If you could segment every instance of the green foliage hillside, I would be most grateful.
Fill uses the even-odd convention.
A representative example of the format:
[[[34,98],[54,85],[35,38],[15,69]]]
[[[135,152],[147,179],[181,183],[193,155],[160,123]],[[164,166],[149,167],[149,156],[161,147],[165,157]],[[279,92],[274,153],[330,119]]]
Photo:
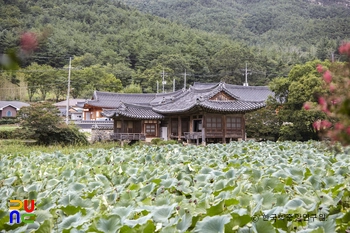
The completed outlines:
[[[280,46],[287,47],[297,46],[298,52],[312,51],[310,49],[322,51],[326,45],[328,54],[317,54],[319,59],[329,58],[331,52],[335,51],[335,44],[340,40],[349,38],[350,30],[348,26],[350,22],[350,5],[348,1],[344,0],[337,1],[321,0],[316,1],[302,0],[266,0],[262,1],[256,0],[175,0],[171,1],[163,0],[124,0],[124,2],[143,11],[169,19],[191,27],[222,34],[226,34],[235,39],[247,42],[251,45],[259,45],[265,47],[276,47]],[[325,43],[325,39],[329,44]]]
[[[210,82],[222,80],[230,83],[243,84],[243,70],[247,62],[250,71],[249,80],[250,85],[265,85],[274,77],[287,75],[292,65],[315,58],[312,53],[297,54],[292,50],[279,48],[272,52],[247,46],[246,42],[240,42],[225,35],[219,35],[183,26],[165,19],[145,14],[130,8],[116,1],[80,1],[56,0],[52,1],[44,0],[31,1],[17,0],[13,1],[5,0],[0,0],[0,53],[8,53],[11,49],[17,51],[21,58],[21,70],[16,72],[0,72],[1,99],[11,99],[44,100],[48,98],[57,100],[65,96],[65,82],[67,75],[67,68],[69,57],[73,57],[72,85],[73,89],[72,94],[75,98],[79,97],[90,98],[93,90],[118,91],[134,82],[141,87],[144,92],[156,92],[157,81],[161,81],[161,74],[164,69],[167,83],[166,90],[171,91],[174,78],[177,89],[182,87],[183,74],[186,69],[188,83],[195,81]],[[20,39],[23,32],[30,32],[36,34],[37,46],[33,53],[26,53],[20,49]],[[23,89],[27,94],[23,95]]]
[[[329,10],[320,14],[316,5],[309,9],[296,0],[290,3],[265,1],[271,3],[268,7],[258,1],[249,1],[243,8],[243,1],[234,1],[229,4],[224,1],[198,1],[195,5],[190,1],[172,1],[172,3],[149,1],[145,9],[154,9],[159,6],[159,12],[167,12],[158,15],[177,20],[190,26],[182,25],[172,21],[140,12],[117,1],[109,0],[86,1],[50,0],[27,1],[23,0],[0,0],[0,54],[15,51],[21,59],[21,70],[0,73],[0,98],[28,100],[32,101],[50,99],[58,100],[64,98],[66,91],[67,68],[69,57],[73,57],[72,84],[72,97],[90,98],[93,90],[110,91],[119,91],[133,83],[141,86],[143,92],[155,92],[164,69],[167,84],[164,90],[171,91],[175,79],[177,89],[183,87],[183,74],[186,70],[188,84],[195,81],[210,82],[224,81],[241,85],[244,81],[244,69],[247,63],[249,70],[249,85],[265,85],[275,77],[286,76],[293,65],[318,58],[322,60],[327,58],[348,31],[347,8],[323,8]],[[296,13],[290,15],[281,16],[281,12],[288,9]],[[268,49],[261,46],[261,40],[269,41],[270,45]],[[35,52],[27,53],[24,48],[32,46]],[[26,36],[27,43],[23,44],[23,32],[30,32]],[[36,35],[36,41],[30,40],[30,35]],[[158,4],[174,4],[163,8]],[[337,9],[337,17],[333,16],[333,9]],[[282,39],[289,35],[293,36],[290,40]],[[189,24],[179,19],[188,20],[194,22]],[[326,28],[322,21],[330,22]],[[170,17],[171,10],[178,12]],[[304,23],[305,18],[309,20],[309,24]],[[205,29],[199,25],[207,25]],[[292,30],[291,25],[297,27]],[[306,43],[299,43],[301,39]]]

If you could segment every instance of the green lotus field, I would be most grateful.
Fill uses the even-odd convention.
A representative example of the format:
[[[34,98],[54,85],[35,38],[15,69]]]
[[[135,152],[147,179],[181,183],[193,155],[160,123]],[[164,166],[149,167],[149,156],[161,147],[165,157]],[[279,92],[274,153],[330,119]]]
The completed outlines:
[[[350,232],[350,148],[342,148],[335,152],[319,142],[298,143],[294,142],[247,142],[234,142],[226,145],[216,144],[205,146],[186,146],[178,145],[152,146],[136,146],[131,148],[97,149],[83,150],[69,154],[33,152],[29,155],[22,156],[7,154],[0,155],[0,232],[73,232],[120,232],[124,233],[141,232],[149,233],[158,232],[192,232],[207,233],[238,232],[279,233],[286,232],[321,233]],[[34,223],[16,222],[10,223],[10,199],[22,200],[35,200]],[[22,208],[19,212],[22,216],[26,211]]]

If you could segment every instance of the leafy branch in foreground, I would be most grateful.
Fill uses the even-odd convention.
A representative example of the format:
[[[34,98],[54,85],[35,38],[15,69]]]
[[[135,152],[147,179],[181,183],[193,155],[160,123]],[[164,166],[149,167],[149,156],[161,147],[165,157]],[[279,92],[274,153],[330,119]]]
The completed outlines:
[[[323,74],[323,78],[324,82],[323,86],[327,93],[318,98],[318,104],[315,108],[308,102],[304,104],[304,109],[309,110],[311,108],[326,113],[331,120],[332,121],[324,120],[319,120],[313,123],[313,127],[320,132],[324,133],[334,141],[338,141],[345,145],[350,145],[350,94],[349,90],[350,86],[350,65],[349,61],[344,63],[333,63],[329,70],[320,65],[317,66],[317,71]],[[350,42],[348,42],[339,47],[339,52],[349,57],[350,59]]]

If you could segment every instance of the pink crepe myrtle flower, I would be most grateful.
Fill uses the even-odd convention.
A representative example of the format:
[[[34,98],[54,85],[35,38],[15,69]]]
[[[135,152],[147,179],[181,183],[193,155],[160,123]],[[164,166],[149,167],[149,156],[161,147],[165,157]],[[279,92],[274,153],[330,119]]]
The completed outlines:
[[[318,102],[321,106],[326,106],[327,105],[326,101],[324,97],[319,97]]]
[[[332,81],[332,76],[329,70],[328,70],[324,73],[323,77],[324,81],[328,84]]]
[[[304,103],[303,109],[304,108],[306,110],[312,109],[310,108],[312,107],[311,104],[308,102]]]
[[[343,130],[344,129],[344,125],[338,122],[338,123],[335,124],[335,129],[338,130]]]
[[[317,122],[316,120],[313,124],[313,128],[318,131],[321,129],[321,122],[319,119]]]
[[[320,73],[324,72],[323,71],[323,66],[320,64],[318,64],[317,67],[317,71]]]
[[[321,123],[321,127],[324,129],[330,128],[332,125],[332,123],[327,120],[322,120]]]
[[[350,125],[348,128],[347,126],[346,132],[349,136],[350,134]]]
[[[350,57],[350,42],[345,42],[347,43],[343,43],[339,48],[339,52],[342,54],[348,54]]]
[[[37,35],[31,32],[26,32],[22,34],[20,38],[20,42],[22,50],[27,53],[31,52],[37,48],[38,44]]]
[[[332,93],[336,88],[336,86],[335,85],[331,83],[329,86],[329,89]]]

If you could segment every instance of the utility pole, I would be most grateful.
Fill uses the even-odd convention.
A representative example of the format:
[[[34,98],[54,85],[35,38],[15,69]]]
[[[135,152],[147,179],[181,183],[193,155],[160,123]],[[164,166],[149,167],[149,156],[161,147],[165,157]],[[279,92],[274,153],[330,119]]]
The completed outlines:
[[[159,93],[159,81],[157,81],[157,93]]]
[[[165,75],[164,70],[163,68],[162,77],[162,93],[166,92],[164,90],[164,86],[166,82],[165,83],[164,77]]]
[[[184,89],[186,89],[186,70],[185,68],[184,79]]]
[[[70,95],[69,97],[70,93],[70,83],[71,67],[71,56],[69,61],[68,76],[68,81],[67,96],[66,114],[66,122],[67,126],[69,122],[69,101]]]
[[[249,86],[248,82],[247,81],[248,72],[247,68],[247,64],[246,62],[245,73],[245,83],[244,81],[243,86]]]

